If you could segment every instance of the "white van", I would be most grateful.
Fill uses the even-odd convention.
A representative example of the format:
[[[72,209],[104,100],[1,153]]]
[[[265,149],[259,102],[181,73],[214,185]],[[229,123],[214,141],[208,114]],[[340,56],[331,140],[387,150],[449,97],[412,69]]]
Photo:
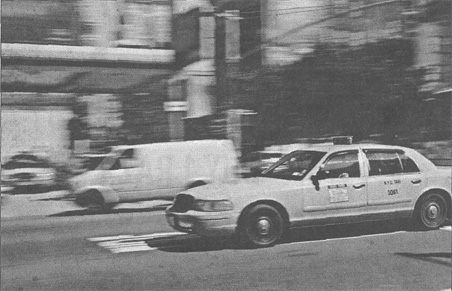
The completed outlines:
[[[228,140],[201,140],[193,141],[118,146],[113,148],[111,152],[99,165],[96,169],[74,177],[69,181],[78,205],[85,207],[94,207],[109,208],[119,203],[158,199],[173,199],[177,193],[185,189],[191,188],[214,182],[224,182],[235,177],[238,166],[237,157],[232,142]]]

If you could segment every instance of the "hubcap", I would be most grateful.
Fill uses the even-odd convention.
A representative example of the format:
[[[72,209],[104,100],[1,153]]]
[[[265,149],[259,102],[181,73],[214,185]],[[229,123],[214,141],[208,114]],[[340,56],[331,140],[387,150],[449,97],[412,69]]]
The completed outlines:
[[[438,209],[437,205],[430,205],[427,210],[427,217],[430,219],[436,219],[438,216]]]
[[[263,218],[259,220],[258,219],[257,225],[257,229],[260,235],[265,235],[269,234],[271,228],[271,224],[270,221],[264,218]]]

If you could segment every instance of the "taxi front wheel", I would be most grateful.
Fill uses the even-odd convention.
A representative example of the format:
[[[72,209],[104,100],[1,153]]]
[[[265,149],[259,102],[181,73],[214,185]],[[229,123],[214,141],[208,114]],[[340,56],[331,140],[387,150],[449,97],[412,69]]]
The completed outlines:
[[[443,225],[447,217],[447,203],[445,199],[440,195],[436,193],[431,193],[421,198],[415,210],[414,217],[417,228],[425,230],[429,230],[436,229]]]
[[[282,217],[278,210],[269,205],[264,204],[260,204],[254,206],[247,210],[245,212],[239,224],[239,234],[243,243],[250,244],[255,247],[268,247],[273,245],[282,237],[284,229],[284,222]]]

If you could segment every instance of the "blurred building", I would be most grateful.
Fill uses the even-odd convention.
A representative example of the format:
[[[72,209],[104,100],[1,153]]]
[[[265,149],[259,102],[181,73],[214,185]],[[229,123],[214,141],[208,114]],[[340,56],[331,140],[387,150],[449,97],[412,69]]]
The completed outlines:
[[[55,160],[64,160],[73,153],[101,149],[105,146],[120,143],[137,143],[169,140],[169,115],[163,108],[168,95],[167,81],[174,72],[174,51],[172,47],[172,1],[128,1],[105,0],[97,1],[18,0],[2,2],[2,158],[20,150],[29,150],[37,147],[46,149]]]
[[[410,73],[419,68],[429,69],[424,91],[433,92],[444,87],[450,87],[451,78],[450,73],[451,66],[450,43],[451,25],[450,0],[415,1],[351,0],[294,0],[278,1],[274,0],[256,1],[234,0],[212,1],[226,16],[229,10],[239,10],[239,32],[253,31],[255,43],[247,48],[240,35],[240,59],[238,66],[226,61],[225,54],[219,56],[216,63],[217,77],[217,103],[222,101],[234,108],[256,108],[266,98],[247,93],[246,80],[256,78],[259,65],[248,71],[250,59],[260,60],[262,66],[271,71],[284,70],[282,66],[289,65],[312,56],[315,49],[322,43],[338,49],[345,48],[350,52],[349,58],[353,61],[353,53],[359,50],[363,59],[363,70],[366,65],[366,48],[374,48],[367,56],[395,60],[400,68],[409,68]],[[375,111],[375,104],[379,100],[382,113],[392,107],[389,99],[400,99],[401,94],[391,89],[386,92],[378,92],[375,97],[363,102],[360,107]],[[302,104],[302,110],[312,113],[329,106],[314,91],[299,97],[310,99],[312,104]],[[366,111],[350,112],[342,110],[340,114],[333,114],[335,118],[328,118],[332,124],[324,133],[331,133],[339,129],[337,119],[342,118],[345,124],[351,120],[350,115],[367,115]],[[282,125],[284,131],[292,124],[312,124],[313,131],[321,132],[324,121],[309,117],[302,116]],[[283,119],[276,110],[272,110],[271,105],[278,106],[284,100],[276,100],[284,93],[272,92],[274,98],[267,111],[274,111],[266,115],[268,119]],[[415,112],[410,112],[409,105],[401,103],[400,108],[408,115],[414,116]],[[380,122],[382,127],[393,127],[401,122],[395,118],[390,125]],[[415,103],[417,95],[415,91],[411,92],[404,91]],[[343,60],[340,65],[348,66],[352,61]],[[325,92],[333,99],[336,92]],[[397,44],[404,48],[399,50],[395,49]],[[377,70],[378,64],[370,63]],[[327,77],[327,69],[321,73]],[[402,116],[399,111],[393,116]],[[286,104],[286,112],[290,105]],[[344,104],[347,109],[352,107]],[[363,132],[371,130],[365,128]],[[390,44],[384,49],[385,44]],[[265,108],[260,110],[265,113]]]
[[[293,0],[281,1],[265,0],[262,9],[264,43],[267,43],[265,50],[265,64],[270,65],[288,64],[298,60],[312,51],[315,45],[323,42],[332,43],[345,43],[353,46],[375,41],[385,38],[399,38],[403,36],[402,1],[358,0],[309,0],[299,1]]]
[[[113,47],[169,48],[171,44],[171,25],[172,5],[171,0],[100,0],[94,1],[84,0],[61,1],[57,0],[17,0],[2,2],[2,43],[24,43]]]
[[[94,150],[117,143],[142,143],[199,138],[226,137],[228,120],[240,120],[226,113],[227,109],[243,109],[254,100],[247,100],[245,89],[230,82],[231,77],[246,74],[264,66],[280,66],[298,61],[313,51],[314,46],[320,43],[345,43],[354,46],[389,38],[411,38],[416,44],[416,66],[430,68],[426,90],[435,90],[439,87],[452,87],[450,0],[410,0],[406,1],[358,0],[76,0],[69,1],[51,0],[4,0],[2,4],[2,122],[3,126],[2,155],[34,146],[45,146],[62,157],[69,156],[72,151]],[[77,137],[79,142],[73,143],[70,137]],[[20,124],[20,130],[13,129],[16,124]],[[80,131],[74,135],[73,127]]]
[[[80,43],[84,45],[123,47],[169,48],[171,44],[171,16],[172,14],[171,1],[167,0],[154,1],[150,0],[146,1],[108,0],[99,1],[79,0],[77,6],[79,13],[79,20],[82,27],[79,31]]]
[[[72,154],[99,150],[106,146],[121,143],[145,143],[187,139],[187,126],[193,118],[211,117],[216,114],[216,102],[215,98],[216,72],[214,64],[215,46],[215,23],[214,8],[209,1],[193,0],[165,0],[153,1],[131,0],[69,1],[47,0],[18,0],[5,2],[2,12],[4,23],[2,31],[2,65],[3,120],[6,126],[2,137],[2,156],[11,155],[15,151],[44,145],[55,155],[54,159],[63,160]],[[192,135],[188,138],[211,138],[212,135]],[[12,128],[20,121],[20,131]],[[225,138],[223,132],[213,137]],[[52,126],[47,120],[54,115]],[[22,132],[29,132],[26,137],[20,136]],[[37,117],[29,118],[30,114]]]
[[[412,23],[408,29],[416,43],[416,67],[422,67],[428,69],[427,82],[423,89],[427,91],[435,91],[447,88],[452,88],[452,12],[451,14],[452,3],[447,0],[412,0],[410,6],[406,17],[408,23]]]

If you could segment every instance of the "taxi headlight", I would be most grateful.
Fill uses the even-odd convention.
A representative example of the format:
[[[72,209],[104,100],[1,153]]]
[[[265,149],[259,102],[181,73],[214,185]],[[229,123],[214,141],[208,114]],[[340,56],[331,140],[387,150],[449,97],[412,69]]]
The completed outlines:
[[[208,212],[226,211],[233,210],[233,205],[231,201],[227,200],[196,200],[194,203],[194,210]]]

